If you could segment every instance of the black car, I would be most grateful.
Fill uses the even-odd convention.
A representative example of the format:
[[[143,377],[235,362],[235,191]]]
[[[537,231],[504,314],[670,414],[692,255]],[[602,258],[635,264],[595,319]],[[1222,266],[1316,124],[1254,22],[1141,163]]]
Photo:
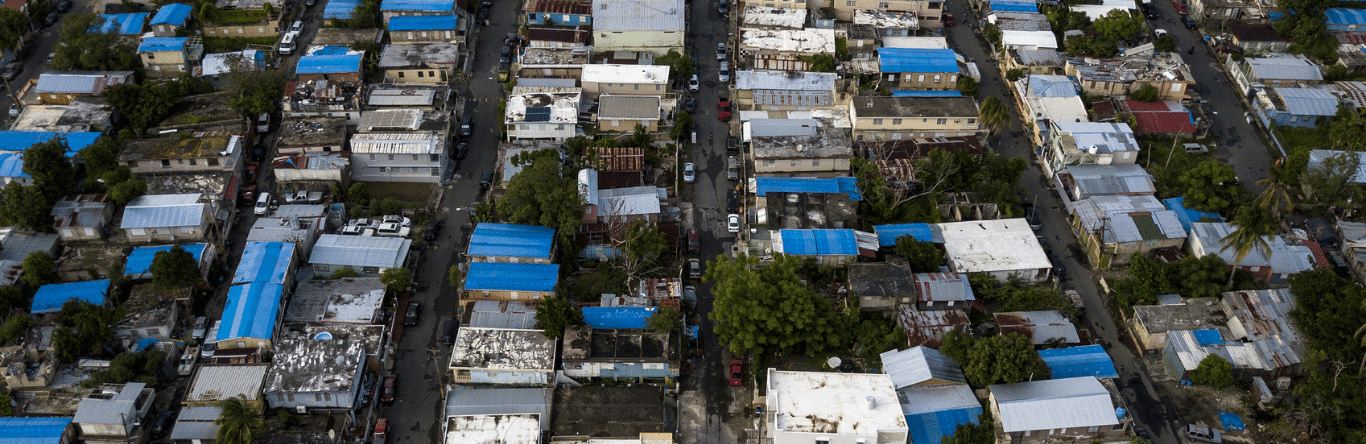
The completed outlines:
[[[729,189],[727,195],[727,212],[733,214],[739,212],[739,201],[735,189]]]
[[[1189,29],[1193,30],[1197,29],[1198,25],[1197,25],[1196,21],[1188,16],[1183,16],[1182,18],[1185,26]]]
[[[421,308],[420,302],[414,302],[409,303],[405,316],[404,325],[407,326],[415,326],[420,322]]]
[[[484,170],[481,175],[480,188],[483,189],[488,189],[490,188],[494,178],[494,172],[491,170]]]
[[[442,226],[442,221],[438,219],[430,219],[423,231],[423,239],[430,241],[435,240],[439,235],[440,230]]]
[[[697,103],[695,98],[690,97],[685,103],[685,110],[690,113],[694,112]]]
[[[462,160],[466,158],[468,150],[468,144],[463,142],[458,144],[456,149],[455,154],[456,159],[460,159]]]
[[[55,25],[58,21],[60,17],[59,13],[54,12],[49,14],[46,18],[44,22],[44,27],[49,27]]]
[[[266,149],[265,144],[256,144],[253,148],[253,158],[258,162],[263,160],[265,155]]]
[[[500,63],[506,63],[510,61],[511,48],[507,46],[503,46],[501,51],[500,58]]]
[[[443,323],[440,341],[442,344],[449,345],[453,343],[458,330],[458,322],[453,319],[448,319]]]
[[[164,437],[170,432],[173,425],[173,420],[175,416],[175,411],[163,411],[154,418],[150,423],[149,433],[153,439],[158,439]]]
[[[73,2],[70,0],[64,0],[58,3],[57,8],[58,12],[64,13],[69,11],[73,5]]]

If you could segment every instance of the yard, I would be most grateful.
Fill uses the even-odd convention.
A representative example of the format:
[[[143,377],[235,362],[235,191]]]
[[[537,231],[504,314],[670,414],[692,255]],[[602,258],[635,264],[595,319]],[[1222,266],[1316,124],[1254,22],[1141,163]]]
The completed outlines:
[[[397,182],[365,182],[367,189],[372,200],[378,200],[388,198],[392,198],[405,203],[424,203],[429,201],[436,186],[435,184],[428,184]]]

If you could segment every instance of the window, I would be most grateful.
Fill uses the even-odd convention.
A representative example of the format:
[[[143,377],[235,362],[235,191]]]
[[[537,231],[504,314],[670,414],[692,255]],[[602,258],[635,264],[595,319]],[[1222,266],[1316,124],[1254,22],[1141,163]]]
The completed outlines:
[[[519,292],[517,291],[510,291],[510,297],[515,300],[518,299],[519,299]]]
[[[430,168],[430,175],[436,177],[434,176],[439,176],[439,168],[433,167],[434,168]]]
[[[436,154],[431,154],[433,155],[429,155],[429,161],[432,162],[439,162],[440,160],[440,155]]]
[[[937,83],[941,81],[941,75],[936,74],[935,76],[934,74],[934,82],[936,82]]]
[[[815,444],[830,444],[830,441],[827,439],[817,439],[815,442]]]
[[[790,166],[793,167],[797,167],[799,162],[798,160],[791,160],[790,162]]]
[[[393,153],[388,155],[388,160],[392,161],[395,160]]]
[[[197,160],[195,159],[190,159],[189,161],[190,165],[195,166],[197,166]]]
[[[375,155],[375,154],[371,153],[373,154],[369,154],[369,160],[374,161],[372,160],[376,160]]]
[[[888,9],[889,7],[889,2],[880,2],[879,5],[879,9]]]
[[[137,168],[138,166],[138,162],[134,161],[128,161],[127,164],[128,167],[133,168]]]
[[[814,167],[819,167],[821,163],[822,162],[818,159],[814,159],[813,161],[812,159],[811,166]]]
[[[417,72],[418,78],[424,78],[424,72],[420,71]]]
[[[620,121],[616,120],[612,120],[611,122],[611,126],[614,127],[618,127],[620,123]]]
[[[850,1],[847,1],[847,6],[854,6],[856,5],[856,1],[852,0],[848,0]]]
[[[323,398],[321,393],[314,393],[314,400],[317,401],[322,401]]]
[[[772,167],[776,166],[776,161],[772,160],[766,160],[763,162],[763,166],[768,167]]]
[[[155,53],[151,52],[147,52],[149,53],[146,53],[149,60],[155,60]]]
[[[922,75],[918,75],[918,82],[924,82],[925,80],[925,75],[921,74]]]
[[[419,159],[419,155],[415,155],[417,154],[411,156],[413,161],[418,161]]]
[[[169,168],[171,165],[170,161],[165,159],[161,160],[161,166],[164,168]]]
[[[970,118],[967,123],[970,124],[974,124],[976,123],[976,119],[974,118]]]
[[[882,125],[883,123],[883,119],[873,119],[873,125]]]
[[[895,125],[901,125],[902,123],[902,119],[898,118],[894,119],[892,119],[892,124]]]
[[[891,139],[894,140],[900,140],[901,138],[901,133],[892,133],[891,135]]]
[[[947,124],[947,119],[941,118],[942,119],[937,119],[937,125],[943,125]]]
[[[428,77],[432,78],[436,78],[435,71],[428,71],[427,73]]]
[[[208,158],[207,162],[209,166],[219,166],[219,160],[216,158]]]
[[[639,86],[640,86],[639,84],[635,84],[633,89],[635,90],[639,90]]]
[[[405,73],[403,71],[399,71],[398,73],[398,77],[400,78],[404,78],[405,77]]]

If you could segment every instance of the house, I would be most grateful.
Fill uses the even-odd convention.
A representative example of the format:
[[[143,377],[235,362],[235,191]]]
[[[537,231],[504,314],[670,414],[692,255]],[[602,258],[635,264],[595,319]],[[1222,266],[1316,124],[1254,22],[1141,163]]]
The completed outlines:
[[[1144,351],[1162,350],[1166,347],[1167,333],[1172,331],[1212,329],[1226,324],[1227,320],[1217,298],[1183,298],[1178,295],[1163,295],[1158,298],[1158,305],[1135,305],[1128,323],[1137,346]]]
[[[1002,45],[1008,49],[1020,49],[1041,50],[1045,49],[1058,50],[1060,47],[1056,35],[1050,30],[1020,30],[1002,29],[1001,33]],[[993,15],[999,15],[999,13]]]
[[[915,306],[917,310],[922,311],[971,309],[978,304],[969,282],[967,275],[959,273],[934,272],[936,273],[917,273],[913,275],[915,294]]]
[[[851,177],[812,178],[804,177],[755,177],[751,181],[755,195],[754,213],[757,217],[756,223],[779,229],[837,229],[856,226],[858,202],[863,198],[857,187],[856,180]]]
[[[526,2],[524,9],[527,16],[526,24],[566,26],[592,26],[593,6],[591,2],[568,0],[532,0]]]
[[[1197,131],[1198,127],[1194,116],[1188,108],[1176,101],[1143,102],[1133,100],[1119,101],[1121,118],[1125,115],[1130,116],[1137,125],[1133,129],[1134,134],[1192,135]]]
[[[611,94],[630,96],[664,96],[670,92],[669,81],[670,66],[665,65],[590,64],[583,66],[581,73],[582,94],[590,98],[596,98],[600,95]]]
[[[460,26],[461,16],[452,14],[451,15],[413,16],[400,16],[390,19],[388,27],[390,39],[394,44],[407,43],[454,43],[464,40],[464,30],[467,26]]]
[[[662,98],[658,96],[644,95],[612,95],[600,95],[598,105],[598,130],[605,132],[609,131],[626,133],[635,131],[637,127],[641,127],[648,133],[655,133],[660,131]]]
[[[773,254],[787,254],[796,256],[813,258],[821,265],[835,267],[846,265],[857,260],[859,256],[875,257],[877,248],[876,235],[851,229],[781,229],[772,239]]]
[[[364,85],[357,81],[336,81],[317,79],[303,80],[304,75],[299,82],[287,82],[281,105],[283,115],[288,117],[315,116],[346,117],[348,124],[357,124],[361,116],[361,93]],[[360,59],[357,55],[354,65],[359,70]]]
[[[1153,177],[1138,164],[1115,164],[1107,165],[1083,164],[1066,166],[1055,174],[1054,180],[1060,196],[1069,213],[1074,213],[1076,203],[1097,196],[1131,196],[1152,195],[1157,192]]]
[[[46,284],[38,288],[33,297],[30,313],[34,315],[59,312],[65,303],[72,300],[78,300],[99,306],[104,306],[110,302],[106,299],[109,295],[110,279],[101,280]]]
[[[306,117],[291,117],[283,119],[279,126],[279,135],[275,146],[278,156],[289,154],[312,154],[341,152],[345,151],[347,139],[346,119],[337,117],[328,117],[308,116]]]
[[[5,436],[26,444],[71,444],[75,442],[76,429],[72,426],[73,418],[69,417],[0,417],[0,436]]]
[[[359,132],[350,138],[351,179],[357,181],[435,183],[447,177],[454,160],[447,154],[451,124],[446,113],[426,112],[415,110],[377,110],[365,112],[357,128]]]
[[[469,239],[465,258],[472,262],[494,262],[548,264],[554,263],[555,251],[555,229],[537,226],[493,223],[484,222],[477,224]]]
[[[805,26],[807,17],[807,10],[803,8],[797,8],[766,6],[749,2],[744,5],[739,26],[743,28],[764,29],[800,29]]]
[[[120,227],[129,241],[141,243],[193,241],[213,240],[214,219],[210,216],[208,205],[200,202],[201,194],[174,194],[172,195],[144,195],[136,198],[125,207]]]
[[[880,48],[877,52],[883,80],[888,87],[918,90],[956,90],[960,69],[956,53],[950,49],[890,48]]]
[[[367,355],[377,353],[385,327],[381,325],[361,325],[357,326],[329,326],[325,328],[305,328],[301,330],[291,330],[284,334],[274,349],[274,358],[262,385],[262,394],[270,408],[351,411],[362,405],[363,382],[367,380]]]
[[[103,194],[82,194],[64,197],[54,204],[50,213],[54,220],[54,228],[61,239],[66,243],[99,240],[106,234],[106,225],[112,220],[114,205],[110,204],[108,196]]]
[[[985,273],[1003,282],[1014,275],[1026,282],[1042,282],[1048,280],[1052,265],[1025,219],[1003,219],[945,223],[938,224],[944,240],[945,256],[951,271],[957,273]]]
[[[87,33],[109,34],[116,37],[131,38],[142,34],[149,14],[144,12],[136,13],[104,14],[98,14],[96,19]]]
[[[906,419],[912,444],[933,444],[954,433],[959,424],[977,424],[983,408],[974,395],[957,363],[936,350],[922,345],[905,350],[893,350],[882,353],[880,357],[885,371],[891,376],[902,412]]]
[[[456,385],[447,392],[442,433],[445,444],[471,444],[496,442],[508,444],[539,444],[543,435],[550,431],[550,412],[555,389],[547,387],[499,387]]]
[[[908,433],[906,419],[901,410],[891,377],[884,374],[836,373],[784,371],[770,368],[764,380],[766,396],[765,415],[766,434],[774,444],[806,444],[817,440],[846,443],[859,441],[881,443],[906,442]]]
[[[1244,290],[1223,293],[1220,306],[1228,316],[1228,326],[1232,339],[1252,346],[1267,364],[1268,376],[1298,376],[1302,370],[1306,352],[1303,336],[1291,321],[1290,313],[1295,309],[1296,299],[1289,289],[1279,288],[1264,290]]]
[[[197,37],[152,37],[143,39],[138,49],[139,54],[148,74],[153,77],[174,77],[184,73],[196,73],[204,53],[204,47],[201,39]]]
[[[1331,93],[1321,88],[1267,87],[1256,91],[1253,110],[1264,126],[1292,127],[1317,128],[1337,114],[1340,101]]]
[[[130,289],[128,298],[121,306],[125,314],[124,318],[114,325],[115,338],[124,339],[130,342],[139,342],[144,339],[172,340],[172,334],[179,326],[180,309],[182,301],[189,301],[191,292],[189,288],[170,290],[162,290],[150,284],[137,284]]]
[[[117,159],[118,164],[129,167],[133,174],[141,175],[149,174],[196,172],[236,172],[246,149],[247,140],[239,134],[222,132],[195,132],[186,137],[173,137],[138,139],[127,141],[120,150]]]
[[[853,263],[848,265],[849,287],[849,296],[858,298],[860,311],[893,311],[900,305],[914,304],[916,296],[914,279],[906,259],[898,256],[887,256],[886,262]]]
[[[515,86],[509,95],[504,116],[504,123],[508,141],[527,139],[551,139],[557,141],[564,141],[577,135],[576,127],[578,120],[579,105],[582,95],[582,89],[571,87],[545,87]]]
[[[1065,344],[1074,344],[1080,342],[1077,329],[1069,319],[1057,310],[1047,310],[1043,311],[1011,312],[999,312],[994,314],[995,321],[1002,335],[1006,335],[1011,333],[1020,334],[1028,338],[1036,345],[1048,344],[1053,341],[1060,341]]]
[[[58,136],[57,132],[4,131],[0,131],[0,185],[6,185],[12,182],[17,182],[27,185],[31,185],[31,177],[23,171],[23,153],[30,147],[36,144],[46,142]],[[67,157],[73,157],[80,150],[94,143],[102,135],[97,132],[86,132],[82,133],[68,133],[62,134],[68,147]]]
[[[1350,8],[1342,8],[1329,8],[1324,11],[1324,22],[1328,32],[1332,33],[1347,32],[1353,32],[1361,29],[1366,31],[1366,14],[1362,10]]]
[[[414,109],[424,111],[442,111],[446,109],[446,98],[449,92],[449,87],[411,84],[398,85],[370,84],[365,102],[368,110],[403,109]]]
[[[302,217],[258,217],[248,233],[247,242],[289,243],[293,246],[297,257],[306,257],[311,253],[313,245],[324,232],[326,225],[324,214],[314,218]]]
[[[363,277],[378,277],[384,270],[406,266],[412,240],[402,238],[325,234],[320,236],[313,249],[308,262],[312,265],[314,275],[325,276],[337,270],[348,268],[358,273]]]
[[[1070,122],[1048,121],[1050,126],[1046,133],[1048,137],[1045,142],[1044,161],[1046,171],[1050,176],[1067,166],[1092,164],[1101,165],[1120,165],[1137,163],[1139,147],[1132,129],[1127,124],[1111,122]]]
[[[1366,165],[1366,157],[1361,156],[1356,152],[1351,151],[1329,150],[1311,150],[1309,154],[1309,159],[1306,165],[1306,170],[1317,170],[1330,167],[1337,168],[1346,168],[1352,163],[1357,163],[1359,166],[1355,169],[1356,173],[1352,177],[1347,178],[1347,182],[1353,184],[1361,184],[1366,183],[1366,168],[1361,168],[1360,165]],[[1339,166],[1332,166],[1333,162],[1339,162]],[[1312,192],[1312,189],[1306,189],[1306,192]]]
[[[1043,146],[1050,136],[1048,132],[1052,127],[1052,122],[1085,122],[1089,121],[1085,106],[1080,97],[1076,87],[1068,77],[1059,75],[1029,75],[1014,82],[1014,90],[1021,113],[1027,115],[1027,122],[1033,124],[1033,139],[1037,146]]]
[[[359,82],[361,74],[361,64],[362,54],[342,54],[340,55],[307,55],[300,57],[296,70],[299,82],[306,82],[327,81],[330,87],[332,81],[343,82]]]
[[[75,133],[94,131],[99,132],[111,132],[114,125],[114,111],[106,107],[106,101],[103,97],[87,96],[78,96],[68,105],[26,105],[13,120],[12,131]],[[21,98],[21,104],[26,100]]]
[[[998,441],[1016,443],[1047,442],[1051,440],[1064,439],[1087,441],[1117,439],[1125,436],[1128,418],[1118,418],[1113,385],[1107,385],[1097,378],[1088,376],[1062,379],[1038,380],[1013,384],[998,384],[989,386],[989,406],[996,421]]]
[[[160,7],[149,23],[152,29],[153,35],[157,37],[174,37],[180,29],[185,28],[189,23],[190,17],[193,11],[193,7],[189,5],[177,3],[170,3]]]
[[[246,284],[234,285],[229,290],[225,309],[215,337],[206,339],[206,342],[216,342],[219,349],[236,348],[270,348],[278,337],[284,304],[284,287],[280,284],[261,282],[251,282]]]
[[[145,246],[133,248],[127,255],[127,260],[123,269],[123,275],[127,278],[137,280],[152,279],[151,266],[157,253],[168,251],[176,247],[180,248],[191,254],[198,263],[206,280],[208,272],[217,255],[217,246],[201,243],[193,244]]]
[[[300,281],[291,298],[289,306],[282,320],[288,324],[363,325],[380,324],[382,317],[381,308],[386,292],[386,286],[377,278],[344,278],[340,279],[307,280]]]
[[[1229,71],[1241,90],[1249,93],[1254,89],[1264,87],[1311,87],[1319,85],[1323,80],[1322,73],[1318,65],[1303,55],[1278,53],[1260,57],[1248,57],[1239,61],[1230,59]]]
[[[754,176],[793,177],[827,177],[848,176],[850,169],[850,164],[853,153],[848,135],[843,129],[835,127],[831,121],[820,119],[806,118],[802,119],[754,119],[744,123],[742,141],[748,143]]]
[[[1007,72],[1018,69],[1023,76],[1036,75],[1064,75],[1067,62],[1065,55],[1055,49],[1012,49],[1007,51],[1007,57],[1002,58],[1002,69]]]
[[[1253,0],[1194,0],[1189,3],[1189,13],[1193,16],[1203,18],[1208,23],[1225,23],[1229,26],[1240,23],[1264,23],[1269,20],[1276,20],[1275,12],[1268,14],[1268,9],[1275,6]]]
[[[1352,222],[1339,219],[1336,223],[1336,235],[1341,239],[1340,250],[1346,261],[1352,275],[1360,282],[1366,277],[1366,249],[1363,244],[1366,239],[1366,223]]]
[[[240,260],[232,280],[232,285],[252,283],[266,283],[282,285],[287,288],[293,288],[296,260],[295,256],[296,250],[292,243],[284,242],[247,242],[240,256]]]
[[[878,225],[873,227],[879,238],[879,246],[884,248],[891,247],[895,247],[897,239],[903,236],[909,236],[918,241],[943,244],[944,240],[937,224],[919,223],[908,223],[904,224]]]
[[[1038,353],[1050,370],[1051,379],[1062,379],[1087,376],[1099,378],[1118,378],[1117,370],[1111,358],[1101,345],[1080,346],[1039,350]]]
[[[1189,98],[1188,89],[1196,83],[1188,66],[1177,53],[1139,51],[1116,58],[1098,60],[1087,58],[1068,57],[1065,68],[1065,75],[1077,78],[1078,85],[1090,96],[1128,96],[1146,86],[1151,86],[1158,91],[1158,100],[1169,101],[1181,101]]]
[[[386,45],[379,56],[378,68],[382,71],[385,83],[404,83],[445,84],[454,73],[461,54],[459,43],[441,42],[443,43],[415,43]]]
[[[684,53],[685,13],[683,0],[593,0],[592,5],[592,26],[594,34],[594,48],[596,52],[635,51],[658,56],[665,55],[670,49]]]
[[[541,330],[478,328],[463,327],[458,331],[449,363],[449,370],[453,384],[479,384],[537,386],[547,386],[552,383],[556,353],[556,341],[546,337]]]
[[[854,12],[852,24],[856,26],[862,26],[872,28],[877,32],[883,35],[900,37],[911,36],[915,35],[921,26],[919,18],[915,12],[893,11],[887,11],[876,9],[861,9]]]
[[[501,328],[508,329],[533,329],[536,323],[535,314],[536,316],[535,302],[475,300],[464,302],[458,311],[462,314],[460,325],[467,327]]]
[[[457,7],[455,2],[447,0],[382,0],[380,11],[384,24],[387,28],[392,18],[404,16],[429,16],[450,15],[464,12],[462,8]]]
[[[967,381],[958,363],[935,349],[923,346],[917,346],[904,350],[892,350],[879,354],[884,370],[890,377],[894,387],[898,390],[950,385],[966,385]]]
[[[1171,377],[1185,379],[1190,377],[1205,358],[1212,354],[1230,363],[1235,378],[1245,380],[1255,377],[1275,378],[1279,375],[1291,376],[1295,373],[1288,370],[1299,367],[1299,355],[1281,355],[1274,358],[1293,358],[1294,367],[1290,367],[1290,362],[1274,363],[1268,360],[1271,355],[1264,355],[1257,344],[1236,341],[1226,337],[1221,330],[1214,329],[1193,331],[1185,330],[1168,332],[1165,347],[1162,351],[1162,362]],[[1281,348],[1287,352],[1291,352],[1284,343],[1262,344]],[[1287,367],[1278,368],[1279,364]]]
[[[737,110],[794,111],[800,111],[816,109],[841,109],[849,98],[848,92],[837,90],[839,74],[801,71],[757,70],[737,70],[734,74],[735,83],[732,101]]]
[[[464,297],[472,299],[501,300],[517,301],[522,300],[532,301],[555,296],[555,286],[558,282],[559,265],[555,264],[472,262],[465,274]]]
[[[1252,272],[1257,279],[1276,285],[1284,285],[1292,274],[1313,269],[1318,265],[1310,248],[1301,243],[1282,236],[1267,236],[1263,238],[1269,247],[1269,251],[1265,252],[1255,247],[1243,257],[1241,261],[1235,261],[1235,248],[1226,248],[1224,240],[1234,229],[1229,223],[1212,223],[1199,222],[1191,224],[1189,248],[1193,256],[1200,257],[1213,254],[1220,256],[1228,265]]]
[[[192,406],[182,408],[176,417],[168,438],[175,444],[211,444],[216,443],[218,426],[216,422],[222,415],[222,408],[215,406]]]
[[[976,100],[970,97],[890,97],[859,96],[851,98],[848,115],[853,123],[854,141],[876,141],[936,137],[974,136],[982,129],[979,120],[979,109]]]
[[[1231,37],[1229,42],[1242,49],[1244,54],[1251,55],[1256,54],[1279,53],[1284,52],[1289,44],[1287,39],[1274,29],[1273,25],[1262,23],[1253,24],[1237,23],[1229,23],[1227,27],[1227,31]]]
[[[245,365],[198,365],[182,403],[188,407],[203,407],[216,406],[218,402],[240,396],[247,401],[258,405],[263,402],[260,396],[265,376],[270,366],[269,364],[249,364]]]
[[[1185,243],[1187,235],[1176,213],[1168,209],[1153,195],[1133,196],[1096,196],[1075,203],[1074,210],[1073,228],[1090,262],[1100,268],[1127,263],[1133,254],[1163,249],[1180,249]]]
[[[151,409],[155,399],[155,391],[140,382],[130,382],[123,384],[109,384],[98,388],[88,396],[81,399],[72,421],[79,431],[83,442],[93,444],[126,444],[130,441],[136,441],[143,432],[141,424],[148,422],[144,420]]]
[[[942,11],[945,7],[945,2],[936,0],[899,0],[887,2],[881,2],[870,0],[855,0],[847,2],[837,2],[834,6],[835,18],[841,21],[852,21],[858,11],[885,11],[907,13],[912,13],[918,17],[920,29],[935,29],[944,26],[941,22]]]
[[[764,29],[740,28],[736,63],[755,69],[808,71],[813,66],[808,57],[819,55],[834,55],[836,41],[833,29],[808,28],[804,29]]]
[[[597,170],[583,169],[578,174],[580,193],[585,203],[584,224],[608,224],[616,222],[627,222],[638,219],[645,219],[657,223],[665,205],[667,189],[651,186],[642,186],[606,189],[600,187]]]
[[[325,25],[330,26],[337,24],[341,21],[352,19],[356,8],[361,5],[361,0],[331,0],[326,3],[324,8],[322,17]]]
[[[553,28],[541,27],[532,27],[525,30],[526,48],[559,49],[571,49],[578,48],[583,49],[588,43],[588,39],[591,35],[591,31],[586,29]],[[519,58],[519,62],[525,62],[525,56]],[[583,3],[586,7],[589,3]]]
[[[100,96],[109,88],[122,84],[134,82],[134,71],[48,71],[38,75],[37,80],[31,80],[22,86],[18,97],[24,105],[68,105],[73,103],[77,97],[87,97]]]
[[[565,375],[573,378],[652,379],[675,378],[679,376],[681,339],[673,333],[662,333],[639,329],[598,328],[592,325],[567,326],[564,335],[564,348],[561,358]]]

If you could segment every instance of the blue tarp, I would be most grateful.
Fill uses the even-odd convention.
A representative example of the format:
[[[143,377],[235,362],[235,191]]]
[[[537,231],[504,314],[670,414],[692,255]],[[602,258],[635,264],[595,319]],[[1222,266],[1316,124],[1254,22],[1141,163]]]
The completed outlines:
[[[990,10],[998,12],[1024,12],[1035,13],[1039,12],[1037,3],[1031,2],[999,1],[992,1],[990,4]]]
[[[144,39],[138,49],[139,53],[151,52],[174,51],[182,51],[188,39],[187,37],[154,37]]]
[[[390,31],[410,31],[433,30],[453,30],[457,28],[458,24],[458,17],[455,15],[436,15],[434,16],[402,16],[392,17],[389,22],[388,27]]]
[[[455,7],[453,1],[449,0],[383,0],[381,7],[381,11],[425,11],[429,12],[442,11],[447,11],[454,12]]]
[[[65,431],[73,421],[73,417],[0,417],[0,436],[5,444],[59,444],[64,442],[63,437]]]
[[[153,338],[145,338],[137,341],[136,350],[138,353],[153,345],[161,341]]]
[[[559,265],[553,264],[525,264],[476,262],[471,264],[466,276],[465,286],[466,290],[486,290],[531,291],[548,292],[553,291],[558,279]]]
[[[324,56],[313,55],[301,57],[297,65],[296,74],[327,74],[357,72],[360,70],[361,55],[357,54],[355,55],[322,55]]]
[[[57,312],[61,310],[63,304],[72,299],[79,299],[97,305],[104,305],[110,284],[110,280],[104,280],[75,282],[69,283],[43,285],[38,289],[33,298],[31,313],[36,314]]]
[[[850,200],[862,201],[861,194],[857,187],[857,179],[850,177],[816,178],[788,177],[755,177],[757,196],[764,197],[769,192],[820,193],[845,193]]]
[[[346,55],[352,50],[348,47],[343,45],[334,45],[330,46],[325,46],[314,51],[309,55],[318,56],[325,56]]]
[[[281,242],[248,242],[244,249],[233,279],[232,285],[254,282],[284,284],[287,276],[291,271],[295,247],[293,243]]]
[[[60,134],[55,132],[27,131],[0,131],[0,151],[22,152],[34,145],[51,140]],[[72,133],[59,133],[65,138],[69,151],[65,154],[69,157],[75,156],[76,152],[94,143],[99,138],[101,134],[97,132],[76,132]]]
[[[880,246],[885,247],[895,246],[896,239],[904,235],[909,235],[916,240],[924,242],[940,243],[944,243],[941,233],[936,225],[924,223],[907,223],[903,224],[880,225],[873,227],[878,236]]]
[[[794,255],[858,255],[858,250],[853,230],[849,229],[785,229],[780,231],[784,253]]]
[[[475,256],[507,256],[537,258],[549,258],[554,240],[555,229],[547,227],[524,225],[489,223],[480,223],[476,227],[469,241],[468,255]]]
[[[893,97],[962,97],[962,92],[950,90],[942,91],[920,90],[895,90],[891,92]]]
[[[1270,21],[1276,21],[1283,17],[1284,14],[1278,11],[1268,11],[1268,16]]]
[[[911,444],[940,444],[945,436],[952,436],[958,425],[969,423],[977,424],[983,409],[979,407],[919,414],[906,416]]]
[[[1220,333],[1215,329],[1207,329],[1205,330],[1198,330],[1192,331],[1192,334],[1200,345],[1216,345],[1225,343]]]
[[[1225,431],[1241,431],[1245,430],[1245,425],[1243,420],[1240,415],[1227,412],[1219,411],[1218,414],[1222,425]]]
[[[698,338],[700,334],[700,326],[689,326],[685,329],[687,333],[690,338]]]
[[[646,327],[647,322],[655,313],[656,309],[652,307],[584,307],[582,311],[584,320],[586,324],[596,329],[642,329]]]
[[[22,169],[23,165],[22,154],[10,152],[0,152],[0,177],[29,177]]]
[[[136,35],[141,33],[149,13],[103,14],[98,16],[104,20],[100,25],[92,25],[92,27],[88,32],[107,34],[113,32],[119,35]]]
[[[1328,8],[1324,13],[1324,23],[1330,26],[1330,30],[1335,25],[1357,25],[1366,24],[1366,10],[1361,9],[1341,8]]]
[[[170,250],[175,246],[171,245],[165,245],[161,246],[152,246],[135,248],[126,259],[124,275],[141,275],[149,272],[156,253]],[[201,260],[202,254],[206,247],[206,244],[197,244],[181,245],[180,247],[191,254],[197,262]]]
[[[229,292],[227,305],[222,313],[223,317],[220,324],[216,341],[223,341],[240,338],[254,338],[271,340],[279,310],[282,304],[283,286],[278,284],[252,282],[247,284],[232,286]]]
[[[1184,197],[1176,197],[1163,200],[1164,206],[1170,210],[1175,212],[1184,230],[1189,231],[1193,222],[1199,222],[1203,220],[1223,221],[1222,217],[1216,213],[1199,211],[1187,208],[1183,206]]]
[[[890,48],[878,48],[879,60],[882,72],[887,73],[948,73],[955,74],[959,73],[959,69],[956,56],[952,49]]]
[[[153,17],[150,23],[151,25],[164,24],[169,24],[177,26],[183,26],[186,22],[193,10],[192,6],[184,4],[174,3],[162,6]]]
[[[1118,374],[1111,358],[1099,344],[1075,347],[1040,350],[1038,352],[1050,369],[1053,379],[1060,379],[1087,376],[1093,376],[1099,378],[1117,378]]]
[[[329,0],[324,9],[324,19],[335,19],[346,20],[352,18],[355,9],[361,4],[361,0]]]

